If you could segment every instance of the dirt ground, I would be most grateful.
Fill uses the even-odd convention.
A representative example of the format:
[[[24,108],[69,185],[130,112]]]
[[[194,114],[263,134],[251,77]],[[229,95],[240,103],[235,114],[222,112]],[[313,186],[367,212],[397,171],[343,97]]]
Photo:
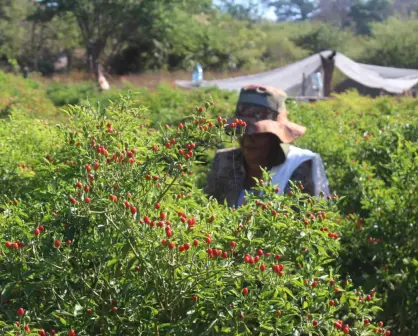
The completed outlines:
[[[123,75],[121,76],[107,74],[106,77],[111,87],[121,87],[129,83],[139,87],[146,87],[152,89],[156,88],[160,84],[165,83],[174,85],[175,80],[191,80],[192,74],[184,71],[171,72],[165,71],[159,71],[157,72],[148,72],[140,74]],[[70,72],[72,73],[56,74],[50,77],[46,77],[36,76],[36,79],[46,84],[58,82],[70,84],[73,83],[78,83],[90,80],[95,80],[94,74],[93,76],[84,72]],[[205,80],[228,78],[249,75],[258,71],[241,71],[239,72],[227,72],[223,73],[213,72],[205,72],[204,75]]]

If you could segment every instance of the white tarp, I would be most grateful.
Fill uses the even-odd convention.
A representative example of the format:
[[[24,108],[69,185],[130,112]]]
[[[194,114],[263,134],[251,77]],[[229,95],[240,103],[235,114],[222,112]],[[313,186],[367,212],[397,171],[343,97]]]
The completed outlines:
[[[403,69],[391,70],[397,68],[390,68],[386,70],[382,69],[377,69],[373,70],[373,66],[363,65],[355,62],[338,52],[335,58],[335,67],[336,67],[349,78],[367,87],[371,88],[380,89],[390,93],[399,94],[412,88],[418,83],[418,70],[410,70],[398,71]],[[383,77],[383,75],[389,76],[391,77]],[[397,73],[398,77],[395,77]]]
[[[258,74],[218,80],[203,81],[200,86],[205,87],[217,86],[221,89],[239,91],[243,86],[251,84],[264,85],[269,85],[283,89],[290,96],[316,96],[323,97],[323,90],[316,91],[312,84],[312,74],[319,72],[324,75],[322,66],[321,55],[326,58],[332,54],[332,51],[324,51],[287,66]],[[400,94],[414,87],[418,82],[418,70],[383,67],[358,63],[337,52],[334,57],[335,67],[351,79],[367,87],[383,90],[390,93]],[[188,88],[196,88],[195,84],[190,81],[176,81],[177,86]]]
[[[368,69],[369,70],[379,73],[383,78],[392,78],[394,79],[404,77],[418,76],[418,70],[400,68],[388,67],[364,64],[358,63],[362,66]]]

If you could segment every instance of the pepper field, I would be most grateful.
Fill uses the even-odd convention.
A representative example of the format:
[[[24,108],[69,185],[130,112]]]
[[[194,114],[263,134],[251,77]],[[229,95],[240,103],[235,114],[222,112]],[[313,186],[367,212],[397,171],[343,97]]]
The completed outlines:
[[[266,174],[256,187],[265,192],[261,198],[252,197],[239,209],[231,209],[204,195],[202,189],[216,148],[235,145],[236,136],[225,136],[223,119],[233,114],[237,95],[214,90],[188,92],[163,85],[154,91],[132,88],[99,94],[88,84],[46,86],[0,73],[0,334],[5,335],[385,335],[417,335],[418,324],[418,101],[410,98],[364,98],[352,92],[313,104],[288,102],[289,118],[306,126],[309,132],[295,144],[320,153],[325,165],[333,197],[314,199],[303,194],[303,186],[295,185],[290,195],[279,195]]]

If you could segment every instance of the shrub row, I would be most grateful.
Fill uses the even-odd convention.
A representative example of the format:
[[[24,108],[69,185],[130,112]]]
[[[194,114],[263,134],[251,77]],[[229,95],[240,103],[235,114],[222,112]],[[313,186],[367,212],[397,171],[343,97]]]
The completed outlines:
[[[352,335],[381,328],[376,322],[385,321],[396,334],[412,335],[417,327],[417,236],[417,102],[411,99],[380,98],[373,100],[352,93],[339,96],[330,101],[313,104],[289,103],[290,119],[308,126],[308,133],[296,144],[319,152],[324,160],[332,190],[341,196],[329,202],[305,198],[296,188],[293,197],[276,196],[268,185],[260,186],[266,196],[252,201],[234,212],[205,198],[200,192],[215,148],[234,145],[234,139],[224,137],[220,128],[199,129],[215,122],[218,115],[227,116],[233,114],[236,95],[212,89],[189,92],[161,86],[156,92],[141,91],[138,95],[126,96],[111,104],[98,97],[89,106],[73,108],[68,122],[57,128],[15,113],[0,127],[3,150],[0,163],[3,179],[4,203],[1,218],[4,266],[1,274],[4,302],[10,300],[12,306],[0,306],[9,331],[18,307],[26,309],[32,327],[51,328],[66,332],[73,327],[80,333],[153,332],[181,334],[192,333],[191,322],[209,333],[272,333],[333,334],[339,319],[348,325]],[[131,155],[123,150],[135,148],[135,164],[106,163],[107,158],[92,148],[92,136],[97,145],[104,144],[110,156]],[[156,202],[160,204],[171,225],[172,236],[167,237],[167,229],[158,227],[160,212],[155,209]],[[59,294],[45,297],[32,287],[40,278]],[[104,292],[92,293],[90,267],[104,265],[95,281]],[[205,121],[201,124],[202,116],[192,116],[204,98],[215,102],[205,113]],[[187,152],[192,143],[197,146],[189,161],[177,153],[181,146]],[[175,296],[163,300],[155,296],[156,287]],[[124,305],[111,312],[111,300],[122,299]],[[6,247],[6,242],[27,244],[16,251]],[[329,285],[331,277],[342,292],[335,293]],[[148,226],[139,222],[145,215],[151,220]],[[384,311],[377,312],[376,294]],[[366,318],[372,322],[366,327],[359,321]],[[110,193],[118,197],[118,203],[110,201]],[[328,238],[329,232],[338,234],[338,239]],[[277,253],[282,257],[280,263],[272,259]],[[92,168],[90,174],[84,169],[87,162]],[[197,220],[190,231],[188,220]],[[47,230],[35,236],[41,225]],[[211,268],[218,275],[213,278],[209,276]],[[92,190],[86,193],[84,189],[89,182]],[[276,264],[285,268],[280,271],[272,268]],[[30,282],[29,291],[20,281]],[[358,291],[366,305],[359,304]],[[54,247],[54,240],[62,242],[59,248]],[[83,185],[81,191],[75,187],[78,181]],[[96,159],[100,166],[93,175]],[[263,253],[255,263],[259,248]],[[346,288],[339,280],[349,280]],[[71,240],[71,245],[64,248],[66,240]],[[11,272],[12,265],[17,266],[16,273]],[[243,295],[243,288],[248,288],[249,294]],[[233,240],[237,247],[230,251]],[[259,270],[263,262],[266,271]],[[132,214],[131,203],[137,210]],[[193,118],[200,120],[196,127]],[[116,97],[120,92],[109,92]],[[182,121],[184,129],[177,128]],[[172,241],[176,248],[168,247]]]

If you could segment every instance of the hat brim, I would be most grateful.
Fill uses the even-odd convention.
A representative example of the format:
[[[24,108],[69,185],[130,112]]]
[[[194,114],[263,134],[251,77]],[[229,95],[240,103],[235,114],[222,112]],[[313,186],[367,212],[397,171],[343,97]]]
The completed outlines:
[[[262,120],[254,122],[250,120],[243,119],[247,124],[244,134],[251,135],[257,134],[268,133],[272,134],[279,138],[281,142],[287,144],[292,143],[302,136],[306,133],[306,127],[289,121],[287,118],[287,112],[281,112],[276,120]],[[236,117],[228,119],[227,124],[229,125],[235,122]],[[237,126],[239,132],[241,127]]]

